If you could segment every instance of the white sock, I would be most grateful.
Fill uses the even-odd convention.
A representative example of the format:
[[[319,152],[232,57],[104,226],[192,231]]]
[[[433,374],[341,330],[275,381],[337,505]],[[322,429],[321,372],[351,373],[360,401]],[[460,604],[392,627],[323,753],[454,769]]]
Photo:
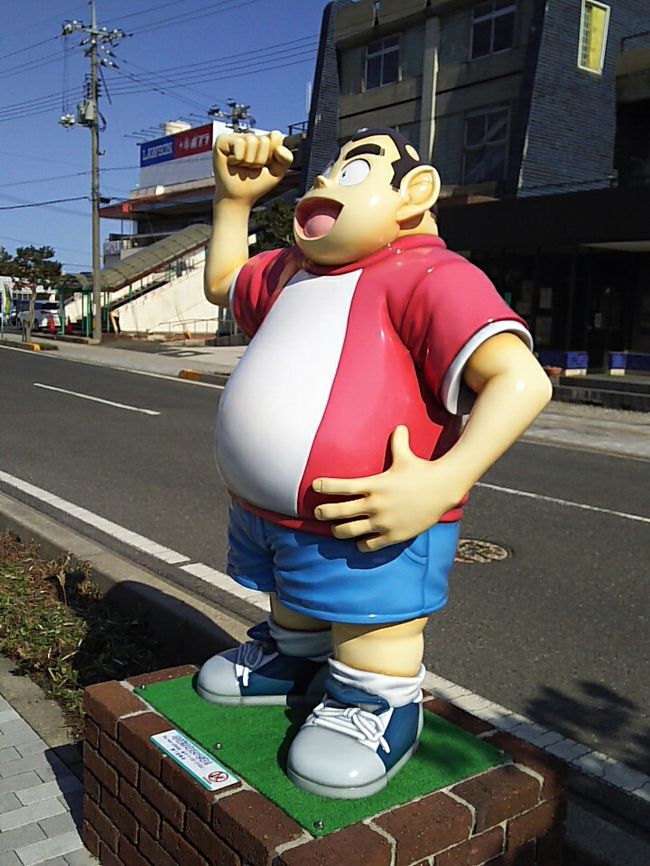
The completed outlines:
[[[353,668],[331,657],[328,662],[332,679],[341,684],[360,689],[374,695],[378,695],[385,699],[391,707],[400,707],[411,703],[420,701],[422,695],[421,688],[425,673],[425,666],[421,664],[416,675],[412,677],[393,676],[364,671]]]

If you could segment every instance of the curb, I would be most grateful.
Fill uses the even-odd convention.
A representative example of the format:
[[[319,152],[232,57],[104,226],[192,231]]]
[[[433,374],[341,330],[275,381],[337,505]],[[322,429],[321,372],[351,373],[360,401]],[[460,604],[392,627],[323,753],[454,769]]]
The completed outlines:
[[[91,568],[91,577],[111,603],[128,612],[136,605],[144,606],[152,612],[150,630],[165,643],[170,655],[184,662],[202,660],[224,649],[232,647],[245,640],[246,631],[250,626],[196,597],[94,541],[66,527],[19,501],[0,492],[0,529],[13,531],[24,540],[31,540],[38,544],[45,558],[54,558],[70,552],[79,562],[88,562]]]
[[[0,343],[16,348],[34,352],[45,351],[58,350],[58,346],[28,341],[30,342],[24,342],[15,340],[11,340],[4,338],[0,338]]]
[[[593,405],[605,408],[639,412],[650,412],[650,393],[641,393],[634,391],[627,391],[577,385],[573,386],[563,383],[553,385],[553,395],[552,400],[556,402]]]
[[[226,385],[230,377],[230,373],[206,373],[197,371],[190,369],[181,369],[178,373],[178,377],[184,379],[192,381],[202,381],[222,386]]]

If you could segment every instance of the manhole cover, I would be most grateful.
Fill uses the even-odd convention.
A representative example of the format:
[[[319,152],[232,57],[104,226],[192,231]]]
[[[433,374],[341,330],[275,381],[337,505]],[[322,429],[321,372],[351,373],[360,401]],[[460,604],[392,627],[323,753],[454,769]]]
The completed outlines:
[[[460,539],[455,558],[455,562],[468,563],[484,563],[502,560],[508,558],[510,554],[508,550],[497,544],[483,540],[471,539]]]

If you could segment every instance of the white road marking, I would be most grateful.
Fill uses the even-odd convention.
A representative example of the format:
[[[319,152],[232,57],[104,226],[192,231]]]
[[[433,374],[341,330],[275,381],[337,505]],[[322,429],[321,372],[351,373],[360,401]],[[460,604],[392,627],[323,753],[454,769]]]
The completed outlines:
[[[62,393],[76,397],[126,410],[133,411],[153,416],[157,416],[161,414],[160,412],[153,410],[136,407],[129,405],[107,400],[93,396],[88,395],[66,389],[40,383],[33,383],[35,387]]]
[[[650,518],[629,513],[604,508],[544,495],[491,484],[483,482],[477,482],[475,486],[500,492],[543,501],[558,505],[577,508],[578,509],[602,513],[635,521],[650,523]]]
[[[213,384],[196,380],[187,379],[181,378],[176,375],[169,375],[133,369],[128,369],[127,372],[150,377],[163,379],[175,382],[188,383],[204,387],[223,390],[226,386],[224,385]],[[115,368],[119,370],[123,368]]]
[[[0,481],[19,490],[68,514],[85,523],[94,527],[128,545],[171,564],[177,564],[189,561],[188,557],[153,541],[141,535],[57,496],[45,490],[0,470]]]

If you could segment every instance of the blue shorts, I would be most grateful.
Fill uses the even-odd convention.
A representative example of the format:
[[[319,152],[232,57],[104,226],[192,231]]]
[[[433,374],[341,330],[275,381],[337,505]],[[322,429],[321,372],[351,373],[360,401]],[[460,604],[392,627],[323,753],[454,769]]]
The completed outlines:
[[[277,525],[252,514],[235,503],[230,504],[227,571],[240,585],[265,592],[275,592],[282,605],[301,614],[326,621],[363,624],[402,622],[427,615],[444,606],[447,600],[447,577],[454,561],[459,529],[459,523],[440,523],[411,540],[369,553],[359,552],[354,541],[298,531]]]

